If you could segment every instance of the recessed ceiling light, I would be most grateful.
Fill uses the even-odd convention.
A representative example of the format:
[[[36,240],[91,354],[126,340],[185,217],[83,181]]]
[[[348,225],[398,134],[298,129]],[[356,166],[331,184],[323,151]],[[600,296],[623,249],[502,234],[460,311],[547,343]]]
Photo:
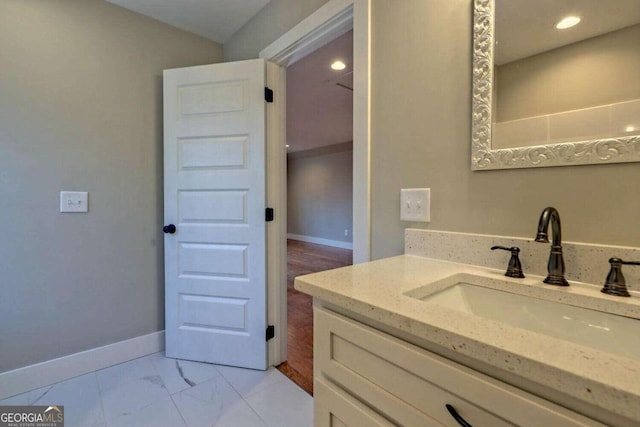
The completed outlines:
[[[634,126],[628,126],[625,128],[625,132],[632,132],[636,130]]]
[[[567,29],[572,27],[578,24],[581,20],[581,18],[576,16],[567,16],[562,19],[557,23],[555,27],[558,29]]]
[[[290,148],[290,145],[288,144],[286,144],[286,148]]]
[[[338,59],[331,64],[331,68],[334,70],[338,71],[343,70],[346,68],[346,64]]]

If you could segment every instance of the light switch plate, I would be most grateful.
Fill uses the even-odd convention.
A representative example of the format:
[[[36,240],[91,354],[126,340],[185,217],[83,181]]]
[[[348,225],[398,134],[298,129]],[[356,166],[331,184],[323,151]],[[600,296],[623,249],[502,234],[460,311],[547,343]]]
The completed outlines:
[[[414,189],[401,189],[400,205],[401,219],[402,221],[425,222],[430,222],[430,188],[418,188]]]
[[[60,212],[84,213],[88,212],[88,192],[82,192],[60,191]]]

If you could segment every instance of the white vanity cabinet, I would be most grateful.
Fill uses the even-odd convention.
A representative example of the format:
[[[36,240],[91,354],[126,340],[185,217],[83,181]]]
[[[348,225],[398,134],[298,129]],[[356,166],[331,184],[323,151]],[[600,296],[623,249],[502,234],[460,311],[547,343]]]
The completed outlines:
[[[448,426],[457,427],[466,425],[455,420],[445,406],[450,405],[472,427],[527,426],[546,427],[602,426],[602,424],[478,372],[315,304],[314,309],[314,398],[316,427],[343,426]]]

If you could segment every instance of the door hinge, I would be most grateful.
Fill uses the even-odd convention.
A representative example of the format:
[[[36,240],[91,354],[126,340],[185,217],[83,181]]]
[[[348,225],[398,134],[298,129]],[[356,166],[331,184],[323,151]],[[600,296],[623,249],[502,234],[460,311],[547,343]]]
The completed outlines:
[[[265,214],[265,218],[266,222],[270,222],[274,220],[274,209],[272,208],[266,208]]]
[[[265,87],[265,101],[268,103],[273,103],[274,99],[274,94],[273,90],[267,87]]]
[[[266,341],[268,341],[273,338],[275,337],[275,329],[274,325],[268,325],[268,327],[266,329]]]

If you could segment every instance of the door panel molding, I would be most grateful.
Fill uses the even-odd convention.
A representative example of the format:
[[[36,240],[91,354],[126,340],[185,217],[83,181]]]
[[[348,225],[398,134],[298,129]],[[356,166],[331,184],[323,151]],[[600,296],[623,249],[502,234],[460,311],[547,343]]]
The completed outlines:
[[[264,212],[266,206],[265,81],[265,60],[252,60],[168,70],[164,71],[164,186],[165,224],[175,224],[175,233],[165,234],[165,316],[166,356],[175,358],[266,370],[268,363],[267,345],[264,334],[267,324],[266,232]]]

